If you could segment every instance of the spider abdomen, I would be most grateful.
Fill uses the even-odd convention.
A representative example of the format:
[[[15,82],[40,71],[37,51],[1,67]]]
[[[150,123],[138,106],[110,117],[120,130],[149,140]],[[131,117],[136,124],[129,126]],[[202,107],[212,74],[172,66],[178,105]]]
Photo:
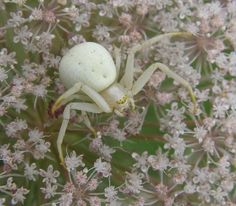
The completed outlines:
[[[68,88],[72,87],[75,83],[80,82],[84,83],[92,88],[98,92],[99,92],[105,89],[109,86],[115,81],[116,77],[116,68],[113,60],[110,54],[104,47],[99,44],[92,42],[87,42],[77,45],[70,49],[62,59],[59,66],[59,71],[60,77],[64,85]]]

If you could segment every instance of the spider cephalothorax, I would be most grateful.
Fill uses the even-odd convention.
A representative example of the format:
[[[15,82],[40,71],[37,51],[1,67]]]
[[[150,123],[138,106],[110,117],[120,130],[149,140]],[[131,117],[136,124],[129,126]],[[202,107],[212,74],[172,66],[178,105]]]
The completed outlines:
[[[133,97],[129,95],[128,94],[128,93],[122,85],[118,83],[114,83],[103,91],[101,93],[105,100],[106,99],[108,103],[117,115],[122,116],[124,116],[124,112],[131,108],[133,109],[134,108]]]
[[[141,91],[152,75],[155,70],[159,69],[177,81],[188,89],[192,98],[193,102],[195,102],[195,98],[191,87],[188,82],[169,69],[166,65],[157,62],[148,67],[138,79],[134,82],[134,56],[136,52],[157,42],[164,37],[170,37],[178,35],[192,35],[188,33],[183,33],[171,33],[157,36],[131,48],[130,53],[129,53],[124,74],[120,81],[118,83],[118,78],[120,71],[120,57],[119,50],[116,48],[116,65],[108,51],[102,46],[96,43],[90,42],[86,42],[75,46],[68,51],[61,60],[59,68],[59,72],[61,80],[68,90],[58,98],[52,108],[52,114],[54,114],[61,105],[68,103],[63,112],[63,122],[59,132],[57,143],[57,145],[61,161],[64,162],[61,146],[70,117],[70,110],[80,110],[84,115],[86,112],[99,113],[110,113],[114,111],[118,116],[124,116],[128,109],[134,109],[134,96]],[[95,132],[86,114],[85,123],[95,134]],[[73,101],[77,100],[77,102],[70,102]]]

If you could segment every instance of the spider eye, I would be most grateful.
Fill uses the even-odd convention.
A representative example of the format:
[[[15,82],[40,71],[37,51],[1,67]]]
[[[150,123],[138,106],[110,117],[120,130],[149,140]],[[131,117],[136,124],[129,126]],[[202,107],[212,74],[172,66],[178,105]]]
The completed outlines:
[[[120,99],[115,102],[120,105],[121,104],[123,104],[127,101],[128,97],[129,96],[125,95]]]

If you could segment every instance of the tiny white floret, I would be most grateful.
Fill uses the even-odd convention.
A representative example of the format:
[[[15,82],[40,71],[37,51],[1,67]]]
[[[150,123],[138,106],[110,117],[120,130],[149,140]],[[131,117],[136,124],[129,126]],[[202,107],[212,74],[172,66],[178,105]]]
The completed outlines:
[[[98,92],[99,92],[105,89],[109,86],[115,81],[116,77],[116,68],[113,60],[110,54],[104,47],[99,44],[92,42],[87,42],[77,45],[70,49],[62,59],[60,63],[59,70],[59,74],[61,79],[63,83],[67,88],[71,88],[76,82],[81,82],[89,86]]]

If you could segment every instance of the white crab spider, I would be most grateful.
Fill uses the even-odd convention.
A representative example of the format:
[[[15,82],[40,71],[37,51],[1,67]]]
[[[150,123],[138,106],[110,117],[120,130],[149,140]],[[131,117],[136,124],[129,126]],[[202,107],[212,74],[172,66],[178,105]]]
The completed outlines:
[[[61,162],[64,163],[62,148],[62,143],[70,117],[70,110],[80,110],[85,116],[85,125],[95,133],[85,112],[100,113],[104,112],[109,113],[114,112],[118,115],[122,116],[124,111],[130,107],[134,108],[134,103],[133,96],[140,92],[148,81],[155,70],[159,69],[188,89],[188,90],[195,105],[195,97],[189,83],[181,77],[169,69],[166,65],[157,62],[148,67],[138,79],[134,83],[134,57],[136,52],[144,48],[148,47],[162,39],[164,37],[183,36],[191,36],[191,33],[181,32],[176,32],[157,36],[145,41],[141,44],[134,46],[129,53],[123,77],[121,79],[119,83],[117,80],[119,75],[120,63],[120,56],[118,50],[116,50],[116,65],[115,65],[111,56],[107,50],[99,44],[91,42],[86,42],[75,46],[69,50],[61,60],[59,68],[59,74],[63,84],[69,89],[58,98],[52,108],[52,114],[62,105],[67,103],[74,99],[78,99],[82,102],[73,102],[66,105],[63,114],[63,121],[59,133],[57,141],[57,146]],[[83,95],[77,93],[81,92]]]

